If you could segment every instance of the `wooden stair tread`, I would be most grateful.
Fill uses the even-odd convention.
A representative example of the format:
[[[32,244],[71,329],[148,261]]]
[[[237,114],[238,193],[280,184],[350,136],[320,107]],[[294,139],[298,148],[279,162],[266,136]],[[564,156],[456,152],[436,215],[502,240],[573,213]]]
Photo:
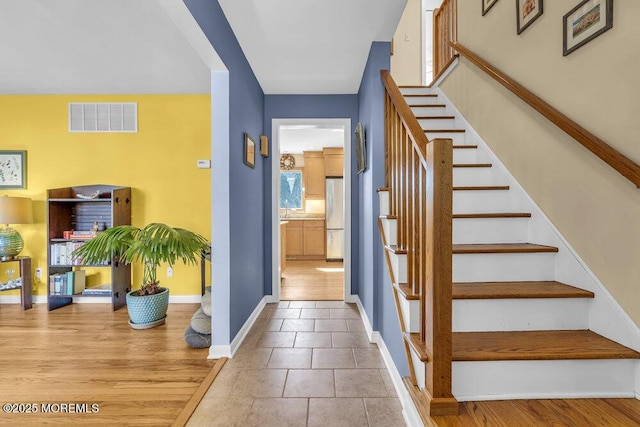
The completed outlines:
[[[416,119],[421,120],[441,119],[455,119],[455,116],[451,116],[447,115],[449,116],[416,116]]]
[[[453,164],[454,169],[455,168],[491,168],[493,164],[489,163],[467,163],[463,164]]]
[[[397,219],[397,216],[395,215],[380,215],[379,218],[382,219],[386,219],[390,220]]]
[[[594,293],[555,281],[526,281],[524,282],[476,282],[454,283],[452,293],[453,299],[461,300],[466,299],[513,299],[536,298],[594,298]]]
[[[558,248],[550,246],[527,243],[495,243],[491,244],[453,244],[453,254],[466,254],[499,253],[528,253],[551,252],[558,252]]]
[[[419,105],[411,105],[408,107],[413,108],[417,108],[415,107],[422,108],[426,108],[424,107],[431,108],[443,108],[447,106],[444,104],[421,104]]]
[[[397,283],[399,284],[394,284],[394,286],[403,296],[406,300],[419,300],[419,295],[413,293],[413,291],[410,285],[405,283]]]
[[[389,190],[389,188],[383,187],[379,188],[375,191],[380,192],[388,192]]]
[[[463,129],[424,129],[425,134],[426,133],[464,133],[467,132]]]
[[[405,340],[417,354],[422,362],[428,362],[429,358],[428,357],[429,350],[428,352],[425,342],[422,341],[419,333],[408,333],[404,332],[403,337]]]
[[[403,94],[404,97],[437,97],[437,94]]]
[[[587,359],[635,359],[640,358],[640,353],[601,336],[589,330],[561,330],[557,331],[529,331],[507,332],[463,332],[453,333],[453,361],[491,361],[514,360],[564,360]]]
[[[391,252],[397,255],[406,254],[407,254],[407,251],[402,249],[400,249],[396,246],[398,245],[386,245],[385,248],[386,249]]]
[[[505,212],[503,213],[479,213],[457,214],[453,214],[453,219],[476,219],[499,218],[529,218],[532,216],[531,213],[521,212]]]
[[[453,145],[453,149],[476,149],[479,147],[476,145]]]
[[[503,190],[509,190],[510,188],[508,185],[506,186],[454,186],[453,189],[455,191],[482,191]]]
[[[425,89],[429,88],[429,86],[419,85],[398,85],[398,88],[421,88]]]

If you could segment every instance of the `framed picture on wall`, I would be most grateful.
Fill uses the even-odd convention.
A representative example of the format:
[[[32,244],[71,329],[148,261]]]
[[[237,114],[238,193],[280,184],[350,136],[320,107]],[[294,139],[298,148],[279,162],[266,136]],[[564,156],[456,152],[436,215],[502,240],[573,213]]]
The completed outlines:
[[[613,27],[613,0],[585,0],[581,2],[563,17],[563,57],[567,55],[579,48]]]
[[[268,137],[265,135],[261,135],[260,138],[260,153],[262,157],[268,157],[269,153],[269,144]]]
[[[0,189],[26,189],[26,151],[12,151],[2,150],[0,153]]]
[[[543,14],[543,0],[516,0],[517,26],[517,34],[520,34],[534,22],[538,18]]]
[[[251,168],[255,168],[255,162],[256,144],[254,140],[246,133],[244,135],[244,154],[243,159],[245,164]]]
[[[486,13],[499,1],[497,0],[482,0],[482,16],[486,15]]]

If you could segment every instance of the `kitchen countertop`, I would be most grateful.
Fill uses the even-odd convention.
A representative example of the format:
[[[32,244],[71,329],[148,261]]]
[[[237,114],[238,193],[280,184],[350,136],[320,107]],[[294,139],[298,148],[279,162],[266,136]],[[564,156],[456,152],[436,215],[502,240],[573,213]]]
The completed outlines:
[[[280,219],[281,223],[283,221],[296,221],[307,220],[307,221],[311,220],[324,221],[325,219],[325,217],[286,217],[288,218],[281,217]]]

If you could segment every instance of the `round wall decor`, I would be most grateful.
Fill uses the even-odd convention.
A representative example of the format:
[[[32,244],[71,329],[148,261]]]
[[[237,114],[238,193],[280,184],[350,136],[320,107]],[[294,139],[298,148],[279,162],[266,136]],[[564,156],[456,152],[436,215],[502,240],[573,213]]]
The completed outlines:
[[[291,154],[285,154],[281,156],[280,161],[280,165],[281,169],[289,170],[295,167],[295,159],[293,155]]]

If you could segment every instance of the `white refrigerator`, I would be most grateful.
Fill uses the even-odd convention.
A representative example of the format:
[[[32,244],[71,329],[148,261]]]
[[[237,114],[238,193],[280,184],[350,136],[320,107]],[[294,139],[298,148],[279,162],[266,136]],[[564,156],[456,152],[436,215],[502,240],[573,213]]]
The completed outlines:
[[[325,184],[326,193],[325,202],[326,234],[326,261],[343,261],[344,245],[344,181],[342,177],[327,177]]]

